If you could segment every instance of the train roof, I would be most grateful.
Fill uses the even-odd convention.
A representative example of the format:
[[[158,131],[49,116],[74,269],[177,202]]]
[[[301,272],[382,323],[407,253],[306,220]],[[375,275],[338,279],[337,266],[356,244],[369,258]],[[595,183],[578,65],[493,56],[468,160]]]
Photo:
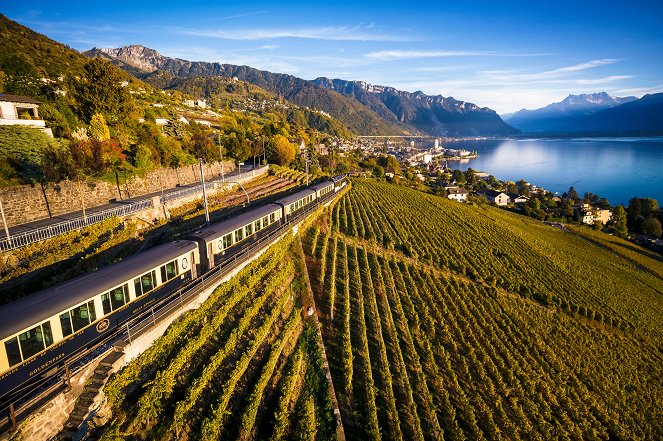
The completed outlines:
[[[229,219],[212,225],[188,236],[189,238],[202,239],[206,242],[210,242],[219,238],[226,234],[244,226],[251,222],[261,218],[276,211],[280,211],[282,209],[279,205],[273,204],[268,204],[253,209],[247,212]]]
[[[4,338],[54,315],[123,283],[179,256],[197,248],[197,243],[185,240],[158,246],[127,258],[117,263],[102,268],[55,286],[20,299],[0,307],[0,340]]]
[[[338,175],[331,178],[331,180],[335,183],[347,177],[345,174],[341,174],[343,175]]]
[[[288,205],[301,199],[312,194],[315,194],[315,191],[309,188],[302,190],[293,194],[280,199],[275,202],[281,204]]]
[[[316,190],[320,190],[327,187],[331,186],[335,183],[331,181],[323,181],[323,182],[310,186],[309,188]]]

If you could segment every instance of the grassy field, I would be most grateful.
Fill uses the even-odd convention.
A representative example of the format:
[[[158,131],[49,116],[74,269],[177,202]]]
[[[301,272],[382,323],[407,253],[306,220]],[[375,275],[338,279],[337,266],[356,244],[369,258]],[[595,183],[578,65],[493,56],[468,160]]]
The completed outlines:
[[[663,264],[660,258],[626,241],[585,229],[562,230],[493,207],[465,205],[395,185],[357,179],[348,195],[339,201],[329,216],[319,220],[303,234],[310,277],[323,324],[323,336],[348,439],[663,439],[663,313]]]

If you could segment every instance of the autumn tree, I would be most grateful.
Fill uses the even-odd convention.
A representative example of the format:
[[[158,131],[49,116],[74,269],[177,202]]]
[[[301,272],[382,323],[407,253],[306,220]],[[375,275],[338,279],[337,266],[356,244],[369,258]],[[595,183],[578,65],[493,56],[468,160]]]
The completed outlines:
[[[274,136],[273,141],[274,159],[277,164],[286,166],[290,164],[294,159],[296,154],[296,148],[294,144],[290,143],[288,139],[281,135],[278,134]]]

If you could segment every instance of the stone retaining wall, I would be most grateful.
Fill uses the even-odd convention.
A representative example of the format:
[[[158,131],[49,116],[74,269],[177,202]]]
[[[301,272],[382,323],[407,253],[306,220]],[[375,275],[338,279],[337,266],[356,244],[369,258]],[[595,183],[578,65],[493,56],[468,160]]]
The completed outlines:
[[[0,201],[2,201],[8,226],[13,226],[37,220],[60,215],[81,209],[81,201],[77,182],[64,181],[57,184],[48,184],[43,189],[40,185],[32,186],[19,186],[0,189]],[[86,207],[91,207],[105,204],[112,200],[119,200],[136,197],[186,184],[191,184],[200,180],[199,164],[195,164],[174,169],[159,169],[149,173],[144,178],[137,176],[124,176],[121,172],[119,178],[119,185],[101,181],[90,181],[82,184]],[[221,176],[221,162],[203,165],[206,180]],[[233,161],[224,161],[223,166],[224,173],[235,169]]]

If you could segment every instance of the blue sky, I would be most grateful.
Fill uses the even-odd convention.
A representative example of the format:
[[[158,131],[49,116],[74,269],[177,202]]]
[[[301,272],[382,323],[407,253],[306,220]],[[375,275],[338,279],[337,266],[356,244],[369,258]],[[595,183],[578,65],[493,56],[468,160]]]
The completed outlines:
[[[570,93],[605,91],[616,96],[663,92],[663,1],[566,1],[540,2],[535,0],[507,2],[486,1],[380,2],[341,1],[333,3],[298,2],[152,1],[63,2],[34,0],[27,2],[0,0],[0,11],[12,19],[78,50],[139,44],[158,50],[163,55],[191,60],[241,64],[309,79],[325,76],[392,86],[403,90],[450,96],[504,113],[524,108],[536,108],[564,98]]]

